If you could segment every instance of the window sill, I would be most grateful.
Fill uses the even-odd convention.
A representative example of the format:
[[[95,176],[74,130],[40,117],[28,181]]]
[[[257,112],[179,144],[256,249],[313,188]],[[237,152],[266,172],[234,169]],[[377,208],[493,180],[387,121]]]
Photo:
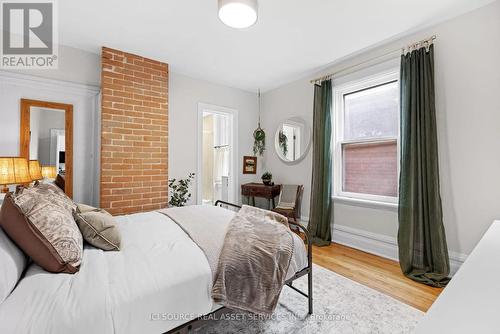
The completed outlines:
[[[379,209],[394,211],[398,211],[398,203],[383,202],[347,197],[335,196],[331,198],[335,204],[336,203],[348,205],[368,208]]]

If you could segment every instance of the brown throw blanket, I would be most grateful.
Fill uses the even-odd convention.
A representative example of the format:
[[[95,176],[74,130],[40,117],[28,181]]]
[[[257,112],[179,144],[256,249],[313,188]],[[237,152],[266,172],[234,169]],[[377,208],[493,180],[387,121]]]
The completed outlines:
[[[293,238],[286,218],[276,213],[248,206],[244,206],[230,222],[220,257],[215,281],[212,290],[212,297],[214,301],[230,308],[266,315],[272,314],[276,306],[285,281],[286,274],[293,254]]]
[[[168,216],[183,228],[205,253],[213,273],[214,281],[212,292],[212,297],[215,302],[230,308],[265,315],[271,315],[277,304],[293,254],[293,237],[289,228],[286,218],[276,213],[252,207],[244,206],[230,221],[226,218],[233,212],[221,208],[205,206],[192,206],[190,207],[161,210],[160,212]]]

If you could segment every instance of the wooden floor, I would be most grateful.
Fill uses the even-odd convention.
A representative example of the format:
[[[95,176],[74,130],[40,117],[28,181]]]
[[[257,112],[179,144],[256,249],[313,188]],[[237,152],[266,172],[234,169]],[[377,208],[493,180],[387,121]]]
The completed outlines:
[[[321,266],[392,297],[425,312],[429,308],[443,289],[430,287],[413,281],[407,278],[403,275],[397,262],[374,255],[338,244],[331,244],[330,246],[324,247],[313,247],[313,263]]]

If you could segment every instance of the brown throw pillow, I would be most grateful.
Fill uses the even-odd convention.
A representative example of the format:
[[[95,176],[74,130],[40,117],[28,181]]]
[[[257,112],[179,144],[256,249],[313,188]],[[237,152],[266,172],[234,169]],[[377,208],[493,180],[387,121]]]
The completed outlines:
[[[71,215],[71,211],[68,211],[71,200],[62,196],[49,187],[34,187],[22,189],[16,197],[10,194],[6,195],[0,211],[0,223],[2,227],[12,240],[36,263],[49,272],[74,273],[78,271],[83,252],[83,244],[82,237]]]
[[[73,214],[76,221],[85,241],[97,248],[108,251],[116,250],[116,251],[120,250],[121,236],[117,227],[114,222],[113,216],[104,210],[94,210],[80,213],[75,210]]]
[[[63,191],[65,191],[65,177],[60,174],[57,174],[55,181],[54,179],[54,184]]]

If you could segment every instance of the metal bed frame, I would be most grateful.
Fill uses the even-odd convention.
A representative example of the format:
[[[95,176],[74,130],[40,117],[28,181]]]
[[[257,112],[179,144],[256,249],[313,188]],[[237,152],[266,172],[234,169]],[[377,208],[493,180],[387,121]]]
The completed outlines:
[[[285,281],[285,284],[292,289],[308,299],[308,313],[310,316],[313,312],[313,302],[312,279],[312,242],[308,229],[297,223],[289,221],[289,224],[296,227],[305,234],[305,242],[307,246],[307,267],[294,274],[291,278]],[[222,307],[208,314],[192,320],[169,331],[165,334],[183,334],[200,327],[213,319],[217,319],[219,315],[229,312],[229,311],[226,307]],[[308,292],[306,293],[293,286],[293,281],[307,274],[308,284]],[[235,204],[219,200],[217,200],[214,205],[220,207],[227,206],[241,209],[240,205]]]

